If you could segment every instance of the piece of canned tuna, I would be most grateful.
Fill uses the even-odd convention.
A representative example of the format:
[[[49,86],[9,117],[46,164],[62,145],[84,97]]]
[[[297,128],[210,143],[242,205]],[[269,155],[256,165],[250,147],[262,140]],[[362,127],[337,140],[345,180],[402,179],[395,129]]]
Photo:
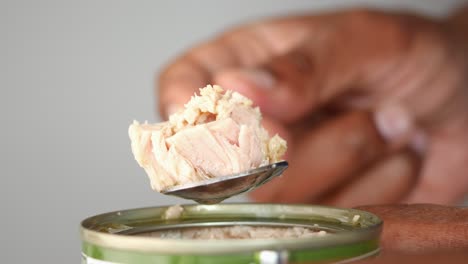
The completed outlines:
[[[383,222],[376,216],[365,211],[319,206],[300,205],[258,204],[241,204],[192,205],[144,208],[113,212],[99,215],[84,220],[81,225],[82,249],[83,263],[91,264],[126,263],[233,263],[259,263],[264,264],[279,263],[347,262],[376,255],[379,251],[379,238]]]

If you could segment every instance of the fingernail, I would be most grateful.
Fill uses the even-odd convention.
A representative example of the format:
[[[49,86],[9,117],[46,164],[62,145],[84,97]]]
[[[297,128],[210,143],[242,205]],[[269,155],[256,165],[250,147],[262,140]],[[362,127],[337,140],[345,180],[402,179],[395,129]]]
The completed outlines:
[[[169,117],[183,108],[179,105],[175,104],[173,104],[169,105],[166,109],[166,111],[167,117]]]
[[[275,88],[276,80],[271,73],[265,70],[259,69],[246,69],[241,72],[242,76],[257,87],[263,89],[267,90]]]
[[[410,141],[410,147],[417,153],[421,155],[424,155],[426,152],[428,143],[428,139],[426,133],[419,131],[413,135]]]
[[[374,117],[375,119],[376,126],[383,138],[391,142],[399,141],[410,133],[413,128],[413,123],[408,112],[400,105],[388,105],[390,106],[385,106],[377,110]]]

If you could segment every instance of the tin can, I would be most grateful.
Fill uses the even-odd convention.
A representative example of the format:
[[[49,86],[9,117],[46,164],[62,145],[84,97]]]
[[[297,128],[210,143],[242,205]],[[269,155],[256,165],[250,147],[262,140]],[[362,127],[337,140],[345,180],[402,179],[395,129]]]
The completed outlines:
[[[358,210],[319,206],[245,203],[245,204],[187,205],[180,207],[180,212],[174,216],[168,214],[171,207],[157,207],[133,209],[102,214],[85,219],[81,224],[82,252],[82,263],[93,264],[118,263],[137,263],[141,264],[152,263],[226,263],[230,264],[245,263],[285,263],[346,262],[365,258],[379,254],[379,238],[383,222],[376,216],[368,212]],[[298,226],[327,232],[325,236],[290,238],[234,239],[220,240],[200,240],[151,237],[143,235],[151,232],[189,228],[200,228],[218,226],[240,226],[298,227]]]

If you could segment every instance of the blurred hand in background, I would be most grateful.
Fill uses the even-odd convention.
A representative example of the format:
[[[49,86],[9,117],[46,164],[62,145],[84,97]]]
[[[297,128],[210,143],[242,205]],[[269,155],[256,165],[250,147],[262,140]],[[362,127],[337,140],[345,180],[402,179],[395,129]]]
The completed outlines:
[[[367,206],[360,207],[360,209],[371,212],[379,216],[383,220],[384,224],[383,232],[380,239],[382,252],[378,257],[369,259],[361,263],[397,263],[402,264],[406,263],[417,264],[422,263],[426,264],[431,263],[466,263],[468,256],[468,233],[466,232],[468,224],[468,208],[425,204],[414,204],[412,205],[389,205]]]
[[[468,184],[468,18],[466,9],[442,21],[406,13],[386,13],[369,10],[351,10],[325,14],[285,17],[247,24],[224,33],[191,49],[171,63],[160,75],[158,89],[161,111],[165,117],[183,105],[199,88],[209,84],[217,84],[226,89],[235,90],[252,99],[260,108],[264,116],[264,123],[271,134],[278,133],[288,141],[287,159],[291,167],[282,176],[251,193],[252,199],[261,202],[301,203],[318,203],[342,206],[404,202],[457,203],[467,194]]]

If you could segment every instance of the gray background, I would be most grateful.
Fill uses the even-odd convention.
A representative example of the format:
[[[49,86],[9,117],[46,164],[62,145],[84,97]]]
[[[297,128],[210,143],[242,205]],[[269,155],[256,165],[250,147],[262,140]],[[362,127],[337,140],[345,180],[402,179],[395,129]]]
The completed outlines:
[[[179,203],[187,201],[162,196],[152,191],[143,170],[138,167],[131,154],[126,130],[133,119],[159,121],[156,111],[155,95],[152,88],[155,74],[172,58],[190,46],[232,25],[262,17],[299,11],[328,9],[358,3],[368,3],[382,7],[411,9],[437,16],[443,16],[460,1],[420,0],[416,1],[219,1],[205,1],[5,1],[0,1],[0,106],[1,128],[0,146],[1,204],[1,255],[3,263],[78,263],[80,253],[79,222],[86,217],[108,211],[136,207]]]

